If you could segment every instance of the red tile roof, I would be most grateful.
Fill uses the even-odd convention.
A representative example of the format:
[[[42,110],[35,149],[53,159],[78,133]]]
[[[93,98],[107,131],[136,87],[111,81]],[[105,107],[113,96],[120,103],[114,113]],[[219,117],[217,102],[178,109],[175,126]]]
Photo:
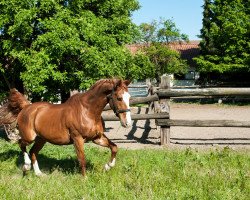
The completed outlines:
[[[192,59],[193,58],[199,55],[200,51],[199,46],[200,41],[192,41],[188,42],[175,42],[168,44],[170,47],[170,48],[179,52],[180,52],[182,58],[186,60],[187,60],[188,64],[192,66],[196,65],[195,64]],[[127,47],[131,52],[131,53],[135,54],[137,51],[142,50],[145,46],[145,44],[130,44],[132,45],[127,45]]]

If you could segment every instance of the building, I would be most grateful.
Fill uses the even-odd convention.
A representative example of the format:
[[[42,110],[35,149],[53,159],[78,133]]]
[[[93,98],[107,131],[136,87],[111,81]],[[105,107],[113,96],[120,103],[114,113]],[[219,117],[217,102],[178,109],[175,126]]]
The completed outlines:
[[[175,85],[183,85],[187,86],[194,85],[196,80],[199,78],[199,74],[196,70],[196,66],[194,60],[193,62],[193,58],[198,56],[200,54],[199,43],[201,41],[191,41],[187,42],[175,42],[168,44],[172,50],[175,50],[181,53],[181,58],[187,60],[187,63],[189,67],[188,73],[186,74],[182,77],[178,77],[179,80],[175,80],[174,86]],[[143,48],[146,45],[140,44],[130,44],[132,45],[127,45],[128,49],[134,54],[139,50]]]

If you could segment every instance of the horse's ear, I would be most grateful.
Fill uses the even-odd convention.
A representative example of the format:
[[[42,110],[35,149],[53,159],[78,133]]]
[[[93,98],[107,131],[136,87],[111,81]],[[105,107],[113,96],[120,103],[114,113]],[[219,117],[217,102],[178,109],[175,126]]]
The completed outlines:
[[[117,87],[121,86],[122,82],[122,80],[118,79],[115,84],[115,89],[117,89]]]
[[[131,80],[124,80],[124,83],[128,86],[131,82]]]

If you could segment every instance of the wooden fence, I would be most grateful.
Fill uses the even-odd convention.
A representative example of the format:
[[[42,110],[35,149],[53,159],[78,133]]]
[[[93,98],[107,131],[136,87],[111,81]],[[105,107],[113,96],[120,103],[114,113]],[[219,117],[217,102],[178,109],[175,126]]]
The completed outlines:
[[[134,104],[153,102],[154,104],[155,114],[135,114],[131,116],[133,120],[137,120],[156,119],[156,125],[160,127],[160,141],[161,145],[170,145],[170,127],[173,126],[203,127],[250,127],[250,121],[221,120],[174,120],[170,119],[170,98],[177,97],[203,96],[218,97],[226,97],[245,96],[250,97],[250,88],[209,88],[203,89],[199,88],[195,89],[170,89],[170,78],[167,76],[162,76],[160,87],[156,90],[151,90],[153,91],[152,95],[146,97],[142,97],[132,98],[129,105],[136,105]],[[105,121],[115,121],[119,119],[114,116],[103,116]],[[106,107],[105,110],[110,109],[109,107]]]

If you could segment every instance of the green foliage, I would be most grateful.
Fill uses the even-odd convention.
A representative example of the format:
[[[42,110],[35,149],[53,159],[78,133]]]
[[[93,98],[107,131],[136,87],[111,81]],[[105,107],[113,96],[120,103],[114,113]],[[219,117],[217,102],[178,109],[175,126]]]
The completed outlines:
[[[148,43],[152,42],[156,42],[157,41],[157,37],[156,33],[157,31],[157,27],[158,25],[156,21],[155,20],[150,23],[143,23],[139,25],[139,27],[140,37],[139,37],[137,42]]]
[[[202,37],[201,47],[202,55],[195,59],[199,68],[200,72],[217,72],[221,73],[228,72],[250,72],[250,64],[249,60],[250,54],[249,32],[250,22],[250,5],[249,1],[241,0],[234,1],[228,0],[205,0],[204,6],[203,19],[203,27],[201,31],[201,39]]]
[[[155,20],[150,23],[142,23],[139,27],[140,36],[136,42],[145,44],[142,50],[149,58],[151,62],[155,68],[151,74],[151,78],[156,78],[158,81],[160,76],[166,73],[170,73],[181,74],[186,73],[188,66],[185,60],[182,60],[179,52],[170,49],[168,45],[172,42],[181,42],[183,41],[188,42],[188,36],[180,33],[180,30],[176,26],[173,20],[168,19],[168,20],[161,19],[159,22],[155,21]]]
[[[18,83],[22,82],[26,90],[35,94],[41,95],[50,100],[59,91],[68,91],[71,89],[86,89],[98,79],[103,78],[117,76],[123,78],[131,77],[129,69],[130,65],[137,67],[133,57],[126,49],[125,44],[130,43],[136,30],[135,26],[131,21],[131,13],[139,7],[137,0],[105,0],[101,1],[93,0],[76,1],[56,0],[42,0],[38,1],[14,0],[1,0],[0,5],[0,69],[9,81],[11,85],[18,87]],[[134,76],[139,76],[136,71],[133,71]]]
[[[142,52],[137,52],[133,57],[134,63],[136,64],[130,64],[128,69],[128,74],[131,79],[140,80],[142,80],[146,78],[150,78],[154,77],[154,76],[156,69],[152,62],[151,62],[149,57],[144,53]]]
[[[145,48],[146,53],[149,57],[152,63],[154,63],[155,68],[155,78],[159,78],[162,74],[167,73],[184,74],[187,70],[187,65],[185,61],[180,58],[180,53],[176,51],[172,50],[167,46],[165,44],[159,43],[152,43],[150,46]]]
[[[175,42],[188,41],[189,40],[187,35],[185,34],[181,34],[179,29],[178,29],[173,21],[174,20],[167,19],[169,20],[164,20],[161,22],[163,26],[158,30],[157,37],[159,41],[163,42],[167,42],[167,43],[171,42]]]
[[[176,26],[172,19],[166,19],[168,20],[163,19],[160,19],[159,22],[155,21],[155,20],[150,23],[143,23],[139,26],[140,36],[137,42],[147,43],[156,42],[164,42],[168,43],[173,42],[180,42],[184,41],[188,42],[188,36],[185,34],[180,33],[180,31]]]
[[[248,151],[238,152],[226,148],[221,150],[197,151],[189,149],[183,150],[128,150],[120,149],[117,155],[117,165],[108,172],[104,172],[103,167],[110,157],[110,150],[108,149],[94,147],[90,144],[85,145],[85,150],[87,161],[87,177],[83,178],[80,173],[79,167],[73,145],[67,146],[58,146],[47,144],[45,146],[39,154],[38,159],[39,165],[42,171],[48,175],[45,177],[35,177],[33,170],[25,177],[22,176],[22,172],[23,156],[21,156],[18,145],[9,143],[0,138],[0,195],[2,199],[132,199],[152,200],[165,199],[226,199],[224,200],[238,199],[247,200],[249,197],[250,186],[249,177],[250,159]]]

